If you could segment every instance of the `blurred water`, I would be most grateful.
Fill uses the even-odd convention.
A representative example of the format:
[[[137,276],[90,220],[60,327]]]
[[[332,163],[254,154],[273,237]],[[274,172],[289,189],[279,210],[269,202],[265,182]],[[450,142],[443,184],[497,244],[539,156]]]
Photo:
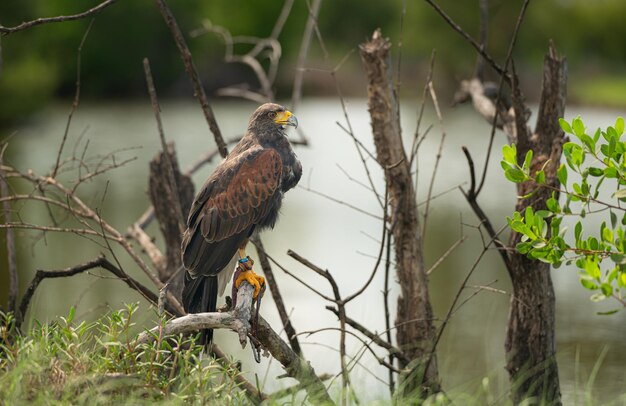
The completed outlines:
[[[288,247],[333,273],[344,296],[356,290],[368,279],[379,250],[381,207],[370,190],[365,172],[352,140],[335,123],[344,121],[339,101],[322,99],[305,102],[296,114],[312,146],[296,149],[305,170],[300,187],[288,193],[277,227],[263,236],[266,249],[284,266],[321,291],[330,294],[329,285],[285,254]],[[161,149],[150,104],[83,104],[74,117],[64,156],[81,155],[87,140],[86,156],[103,155],[116,149],[138,147],[118,154],[117,162],[134,155],[137,159],[82,186],[81,197],[100,210],[106,220],[121,231],[138,218],[148,205],[147,188],[148,161]],[[463,234],[469,237],[431,275],[430,293],[436,317],[444,317],[462,281],[484,246],[476,229],[477,221],[456,186],[468,183],[468,168],[460,146],[468,146],[479,169],[483,165],[490,128],[468,106],[444,112],[445,141],[442,159],[436,174],[433,195],[452,190],[431,201],[426,233],[426,262],[429,267]],[[562,268],[553,272],[557,301],[557,342],[562,389],[566,403],[583,402],[582,393],[590,387],[598,402],[612,401],[624,392],[626,381],[626,322],[625,312],[608,317],[595,314],[616,306],[610,303],[591,303],[574,270]],[[449,393],[478,393],[482,378],[489,377],[489,389],[504,402],[509,381],[504,370],[504,343],[509,294],[482,291],[456,312],[437,350],[442,384]],[[140,298],[123,284],[98,271],[68,279],[44,281],[34,298],[28,318],[43,320],[67,314],[70,306],[77,305],[77,314],[90,319]],[[19,231],[20,282],[24,288],[36,269],[62,269],[93,258],[104,249],[78,236],[49,234],[43,237]],[[53,166],[70,107],[64,105],[49,108],[15,135],[7,155],[10,161],[22,170],[31,169],[42,174]],[[198,106],[193,103],[170,102],[162,104],[162,116],[167,138],[176,142],[180,165],[185,168],[214,144]],[[323,308],[326,304],[305,287],[275,268],[282,292],[296,330],[301,333],[339,325],[335,317]],[[480,202],[498,230],[515,205],[515,189],[502,177],[498,163],[505,137],[498,134],[486,183]],[[387,373],[370,354],[362,355],[362,344],[350,338],[349,353],[360,361],[353,371],[353,382],[361,400],[386,399]],[[384,269],[380,268],[367,292],[347,306],[349,315],[379,333],[385,330],[382,296]],[[306,355],[318,373],[338,373],[338,332],[326,331],[300,337]],[[276,380],[281,368],[265,359],[256,366],[248,349],[241,351],[231,333],[219,331],[215,341],[244,362],[244,369],[255,371],[267,390],[288,385],[288,380]],[[419,202],[425,201],[442,131],[432,113],[427,111],[421,129],[434,125],[419,151]],[[255,105],[223,102],[215,104],[215,112],[223,133],[228,137],[240,135]],[[509,293],[508,278],[497,253],[488,251],[470,281],[471,286],[486,285]],[[349,100],[348,111],[355,134],[366,147],[373,149],[365,100]],[[566,117],[582,114],[588,127],[607,126],[620,112],[573,108]],[[406,104],[402,111],[404,135],[409,146],[415,132],[417,105]],[[49,222],[42,206],[25,206],[20,213],[29,222]],[[128,272],[149,285],[149,281],[120,250],[115,251]],[[268,294],[261,312],[279,330],[280,321]],[[366,159],[379,194],[383,191],[382,173],[370,159]],[[359,208],[361,212],[303,189],[307,187]],[[194,176],[197,185],[211,173],[213,163]],[[137,323],[149,327],[152,313],[146,311]],[[161,242],[156,225],[148,229]],[[469,298],[476,289],[464,291],[463,298]],[[392,298],[398,293],[392,277]],[[595,366],[600,370],[593,381],[591,377]],[[74,179],[75,173],[63,175],[66,180]],[[395,314],[395,299],[390,303]]]

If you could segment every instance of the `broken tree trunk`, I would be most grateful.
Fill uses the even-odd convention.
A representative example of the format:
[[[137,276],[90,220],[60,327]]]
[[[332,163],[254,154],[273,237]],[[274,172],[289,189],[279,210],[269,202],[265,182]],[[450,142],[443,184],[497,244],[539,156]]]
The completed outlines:
[[[512,399],[515,404],[520,404],[526,399],[532,398],[541,404],[560,405],[560,387],[555,352],[555,299],[549,264],[529,259],[513,249],[502,255],[513,286],[505,347],[507,362],[506,368],[510,376]],[[543,167],[547,184],[558,189],[559,183],[556,173],[560,163],[564,135],[557,120],[564,115],[567,74],[565,59],[558,56],[552,44],[544,61],[543,84],[536,128],[534,132],[527,125],[528,109],[524,102],[516,76],[512,74],[512,109],[498,108],[499,119],[505,124],[500,127],[505,131],[511,143],[516,143],[519,163],[523,163],[526,153],[533,150],[531,176]],[[462,82],[457,96],[471,98],[477,112],[492,123],[496,108],[493,98],[483,97],[485,92],[478,78]],[[516,210],[522,212],[530,205],[535,211],[546,209],[546,201],[552,196],[552,191],[546,188],[538,188],[532,181],[517,185],[517,196],[533,195],[526,199],[518,198]],[[481,220],[490,225],[481,209],[477,212],[476,195],[471,195],[470,203]],[[512,232],[508,245],[513,248],[520,241],[521,235]],[[488,228],[491,238],[497,238],[494,230]]]
[[[510,266],[509,271],[513,289],[505,347],[507,359],[506,368],[510,375],[513,403],[520,404],[524,399],[533,398],[543,404],[560,404],[560,386],[556,360],[555,321],[555,298],[549,264],[530,259],[515,250],[509,252]],[[544,168],[546,184],[559,188],[559,182],[556,173],[559,168],[564,135],[557,120],[564,115],[566,93],[567,71],[565,58],[559,57],[552,43],[544,60],[543,81],[537,123],[533,134],[525,124],[517,126],[517,145],[518,161],[522,163],[528,150],[533,150],[532,173]],[[535,192],[529,199],[518,199],[516,210],[523,213],[529,205],[534,211],[546,209],[546,201],[553,195],[549,188],[538,188],[532,181],[517,185],[517,195],[522,196]],[[516,112],[521,109],[519,92],[514,89],[514,105]],[[520,241],[521,235],[513,232],[508,245],[513,247]]]
[[[411,358],[412,369],[420,372],[402,377],[401,384],[403,395],[418,395],[421,399],[439,390],[437,363],[434,354],[428,362],[435,334],[435,330],[432,321],[432,310],[429,298],[428,282],[424,267],[422,242],[412,177],[401,138],[398,105],[391,77],[390,41],[381,37],[380,30],[376,30],[370,41],[360,45],[360,52],[368,82],[368,103],[374,140],[378,162],[384,169],[390,202],[391,220],[395,254],[396,271],[401,290],[395,324],[397,329],[397,344]],[[399,360],[402,369],[409,366],[407,362]],[[421,369],[413,366],[422,364]]]
[[[156,217],[165,242],[165,264],[158,267],[159,279],[164,283],[170,282],[169,289],[176,298],[180,298],[182,292],[184,272],[179,271],[182,265],[180,250],[182,235],[180,228],[181,219],[185,219],[193,201],[194,195],[194,187],[190,177],[180,172],[173,142],[169,143],[167,147],[177,189],[173,189],[170,185],[169,165],[165,159],[162,150],[150,163],[149,188],[150,198],[154,208]],[[178,199],[181,204],[176,204],[173,199]],[[176,213],[179,206],[183,213]]]

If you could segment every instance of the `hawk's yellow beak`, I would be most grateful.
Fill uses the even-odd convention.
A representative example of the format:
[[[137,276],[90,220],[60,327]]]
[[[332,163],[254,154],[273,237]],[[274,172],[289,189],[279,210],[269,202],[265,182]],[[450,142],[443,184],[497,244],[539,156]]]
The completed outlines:
[[[293,126],[297,128],[298,124],[298,121],[295,115],[293,115],[290,111],[286,110],[282,112],[279,112],[274,120],[276,123],[285,126]]]

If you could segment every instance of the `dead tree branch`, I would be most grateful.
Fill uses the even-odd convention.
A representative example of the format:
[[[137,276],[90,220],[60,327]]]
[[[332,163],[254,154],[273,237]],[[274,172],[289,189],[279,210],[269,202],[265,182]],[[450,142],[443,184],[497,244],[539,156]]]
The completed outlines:
[[[240,285],[237,297],[237,307],[231,311],[222,313],[203,313],[191,314],[178,318],[170,320],[162,327],[158,326],[139,335],[137,339],[138,344],[151,342],[160,336],[196,332],[209,328],[215,329],[220,328],[230,329],[237,332],[241,346],[245,347],[251,331],[250,322],[253,313],[252,309],[253,303],[252,295],[254,290],[250,284],[245,282]],[[288,344],[284,342],[262,317],[259,317],[256,338],[269,353],[282,364],[286,371],[287,375],[299,381],[304,387],[310,399],[315,404],[334,405],[323,384],[310,365],[291,350]]]
[[[18,282],[17,260],[16,258],[14,230],[8,227],[5,232],[9,278],[8,305],[8,311],[15,311],[17,308]],[[0,144],[0,199],[4,199],[2,203],[3,217],[3,222],[8,223],[12,222],[11,207],[9,201],[4,198],[10,197],[8,182],[3,169],[3,159],[7,144]]]
[[[407,157],[402,142],[397,111],[398,107],[391,77],[390,42],[382,37],[378,29],[369,41],[359,47],[368,82],[368,101],[378,162],[384,167],[386,183],[389,191],[392,219],[392,232],[395,244],[396,270],[401,290],[398,300],[398,308],[396,321],[398,346],[415,362],[423,366],[434,338],[434,329],[423,257],[422,241],[420,233],[418,212],[414,194],[412,178]],[[438,375],[436,361],[432,360],[418,376],[411,377],[414,381],[405,383],[406,393],[417,393],[421,397],[425,397],[430,393],[439,391]],[[404,323],[408,320],[419,320],[409,323]]]
[[[286,309],[273,271],[268,257],[266,253],[262,242],[257,233],[255,234],[251,240],[257,249],[258,258],[274,301],[276,305],[284,330],[292,349],[297,355],[302,356],[302,351],[295,329],[292,324]]]
[[[191,80],[194,90],[194,94],[198,100],[210,129],[213,135],[219,150],[222,157],[225,157],[228,153],[227,147],[222,135],[207,97],[194,64],[191,53],[186,43],[182,33],[174,16],[164,0],[155,0],[160,11],[164,19],[172,34],[174,40],[179,50],[185,69]]]
[[[116,0],[107,0],[94,7],[82,13],[73,15],[44,18],[39,18],[35,20],[24,22],[17,26],[13,27],[5,27],[0,24],[0,31],[1,37],[39,25],[51,23],[55,23],[76,20],[82,19],[91,16],[100,12],[112,4],[116,2]]]
[[[80,265],[61,270],[50,271],[38,270],[25,292],[20,304],[19,310],[20,314],[19,320],[22,321],[28,309],[31,299],[40,283],[45,279],[50,278],[69,277],[98,267],[109,271],[126,284],[132,289],[138,292],[145,298],[155,306],[158,301],[158,296],[149,289],[131,277],[121,269],[115,266],[102,255],[96,259]],[[168,310],[171,314],[178,314],[176,309],[169,307]]]
[[[509,257],[511,266],[508,271],[514,287],[505,346],[507,357],[507,368],[514,386],[512,397],[515,404],[531,396],[551,404],[560,404],[560,388],[558,370],[556,359],[555,316],[555,297],[550,272],[549,264],[533,260],[518,252],[510,252]],[[558,119],[564,115],[566,95],[567,72],[566,59],[557,55],[555,47],[551,44],[544,59],[543,82],[537,123],[534,133],[518,131],[518,160],[522,160],[529,149],[534,151],[531,167],[532,176],[543,167],[547,185],[558,188],[559,182],[556,172],[560,164],[564,135],[558,124]],[[516,210],[522,212],[529,206],[536,210],[545,209],[547,200],[552,196],[552,190],[548,188],[538,188],[532,181],[517,185],[517,196],[523,196],[533,192],[533,196],[527,199],[518,199]],[[513,247],[522,237],[518,234],[513,232],[508,244]],[[522,306],[524,302],[529,306]]]

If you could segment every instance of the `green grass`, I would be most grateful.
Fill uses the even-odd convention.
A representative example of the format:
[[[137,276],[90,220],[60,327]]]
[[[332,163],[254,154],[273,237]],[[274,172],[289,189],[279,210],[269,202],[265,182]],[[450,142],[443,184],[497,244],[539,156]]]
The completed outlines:
[[[248,404],[246,397],[233,378],[236,372],[212,360],[200,357],[202,347],[194,344],[193,340],[180,337],[172,337],[146,345],[135,345],[132,319],[136,306],[128,306],[125,310],[113,312],[93,323],[73,323],[73,310],[69,316],[47,324],[38,324],[25,335],[14,335],[12,330],[14,323],[12,316],[0,312],[0,404],[14,405],[29,404],[70,404],[74,405],[119,404]]]
[[[573,99],[582,104],[591,105],[595,105],[613,107],[622,107],[626,106],[626,77],[622,76],[612,76],[604,75],[602,76],[596,76],[581,78],[570,81],[571,95]]]

